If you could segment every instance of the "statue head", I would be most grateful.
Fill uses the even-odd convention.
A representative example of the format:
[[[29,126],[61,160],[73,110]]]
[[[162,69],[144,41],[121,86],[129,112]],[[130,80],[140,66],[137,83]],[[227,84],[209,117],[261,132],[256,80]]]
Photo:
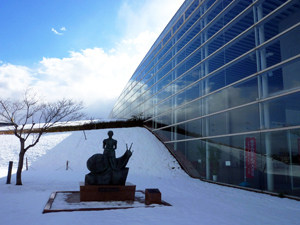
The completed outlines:
[[[109,130],[111,131],[108,131],[108,136],[111,138],[113,135],[113,131]]]

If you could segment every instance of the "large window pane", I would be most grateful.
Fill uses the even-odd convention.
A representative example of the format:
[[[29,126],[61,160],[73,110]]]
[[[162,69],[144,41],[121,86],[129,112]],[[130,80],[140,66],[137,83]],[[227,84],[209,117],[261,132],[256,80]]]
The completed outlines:
[[[273,128],[278,127],[293,126],[300,125],[300,92],[299,92],[292,94],[265,102],[264,104],[267,105],[268,109],[265,113],[268,113],[270,120],[270,127]]]

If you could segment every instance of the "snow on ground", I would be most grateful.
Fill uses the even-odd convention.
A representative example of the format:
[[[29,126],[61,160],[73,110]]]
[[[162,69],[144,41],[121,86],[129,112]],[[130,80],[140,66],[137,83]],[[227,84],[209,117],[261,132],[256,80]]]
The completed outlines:
[[[162,194],[162,199],[172,205],[171,207],[160,207],[81,212],[65,212],[42,214],[43,209],[52,191],[79,191],[79,182],[83,182],[85,174],[89,173],[85,163],[92,154],[102,152],[102,140],[106,138],[108,129],[89,131],[85,131],[85,136],[82,131],[45,134],[37,145],[26,153],[29,163],[29,170],[22,173],[23,186],[15,186],[15,174],[12,178],[12,184],[6,185],[6,180],[8,161],[13,160],[15,170],[17,165],[19,145],[17,138],[12,135],[0,135],[0,224],[42,224],[46,225],[55,224],[141,224],[220,224],[299,224],[300,218],[300,202],[293,200],[285,199],[212,184],[191,178],[181,170],[178,164],[163,145],[147,130],[143,128],[124,128],[122,129],[113,129],[114,133],[113,139],[118,140],[117,157],[123,154],[126,149],[126,142],[129,147],[132,142],[133,155],[129,161],[128,165],[130,169],[127,181],[137,185],[137,190],[143,190],[147,188],[159,188]],[[69,163],[70,169],[66,171],[65,166],[67,159]]]

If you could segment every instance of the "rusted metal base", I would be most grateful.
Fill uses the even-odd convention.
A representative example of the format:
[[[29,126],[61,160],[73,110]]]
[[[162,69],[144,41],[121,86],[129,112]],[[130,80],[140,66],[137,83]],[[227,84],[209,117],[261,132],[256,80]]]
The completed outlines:
[[[135,197],[135,195],[136,185],[134,185],[128,182],[124,185],[89,185],[82,182],[80,182],[80,201],[134,201]]]

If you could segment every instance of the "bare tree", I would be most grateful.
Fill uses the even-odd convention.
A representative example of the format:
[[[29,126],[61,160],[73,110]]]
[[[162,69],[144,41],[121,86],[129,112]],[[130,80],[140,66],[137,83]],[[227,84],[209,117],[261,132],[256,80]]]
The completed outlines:
[[[57,123],[65,123],[78,120],[84,117],[84,113],[80,112],[83,108],[83,103],[74,101],[70,99],[64,99],[54,102],[45,102],[29,89],[27,89],[20,100],[0,99],[0,121],[10,123],[15,136],[20,139],[20,149],[18,167],[16,177],[16,185],[22,185],[22,181],[21,176],[23,167],[24,157],[28,149],[36,145],[39,141],[42,135],[52,127],[57,125]],[[28,144],[26,142],[30,136],[32,138],[32,142]]]

